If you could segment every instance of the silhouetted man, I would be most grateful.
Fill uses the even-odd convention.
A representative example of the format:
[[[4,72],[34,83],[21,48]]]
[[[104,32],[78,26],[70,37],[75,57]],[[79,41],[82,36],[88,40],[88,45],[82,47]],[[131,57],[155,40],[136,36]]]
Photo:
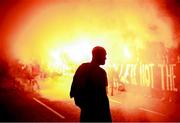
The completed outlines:
[[[107,80],[107,76],[105,70],[98,66],[106,64],[105,63],[106,57],[106,52],[104,48],[99,46],[93,48],[92,53],[92,61],[89,63],[84,63],[80,65],[75,74],[73,78],[73,80],[70,93],[70,98],[74,97],[75,103],[76,105],[80,107],[81,110],[80,119],[81,122],[93,121],[100,122],[111,122],[111,116],[109,106],[109,101],[107,96],[106,89],[108,85]]]

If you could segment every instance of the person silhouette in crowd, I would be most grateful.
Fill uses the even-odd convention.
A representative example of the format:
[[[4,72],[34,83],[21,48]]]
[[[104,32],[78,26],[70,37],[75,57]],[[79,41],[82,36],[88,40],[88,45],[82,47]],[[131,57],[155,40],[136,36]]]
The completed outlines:
[[[75,104],[81,109],[80,118],[80,122],[112,122],[110,110],[109,101],[107,94],[107,87],[108,85],[106,71],[99,66],[105,64],[106,56],[106,51],[103,47],[97,46],[93,48],[92,53],[92,59],[90,63],[84,63],[79,66],[75,73],[71,87],[70,93],[70,97],[72,98],[74,97]]]

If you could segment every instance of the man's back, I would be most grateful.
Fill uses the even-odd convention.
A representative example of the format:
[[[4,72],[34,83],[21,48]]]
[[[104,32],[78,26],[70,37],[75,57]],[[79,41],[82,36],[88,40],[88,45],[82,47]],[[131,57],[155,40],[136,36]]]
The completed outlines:
[[[98,66],[94,66],[93,64],[89,63],[82,63],[84,64],[80,65],[76,72],[74,76],[72,85],[71,89],[70,96],[73,97],[75,96],[78,90],[76,89],[85,89],[91,91],[93,91],[91,95],[92,95],[96,96],[101,94],[101,96],[106,96],[106,92],[107,80],[106,72],[101,68]]]
[[[91,63],[85,63],[81,65],[80,66],[77,70],[74,76],[70,94],[71,97],[74,97],[76,105],[78,105],[80,108],[85,110],[85,113],[89,112],[88,113],[85,117],[84,119],[86,120],[89,118],[88,122],[89,121],[98,121],[103,121],[101,120],[107,121],[103,118],[106,117],[110,119],[109,103],[106,92],[107,80],[106,72],[101,68],[98,66],[96,66]]]
[[[106,52],[104,48],[98,46],[93,48],[92,53],[92,61],[89,63],[85,63],[79,66],[74,76],[71,88],[70,96],[74,98],[76,105],[80,107],[81,111],[80,121],[106,121],[111,121],[111,116],[109,106],[109,101],[106,92],[107,80],[107,76],[105,70],[104,70],[98,66],[103,65],[105,64],[106,56]]]

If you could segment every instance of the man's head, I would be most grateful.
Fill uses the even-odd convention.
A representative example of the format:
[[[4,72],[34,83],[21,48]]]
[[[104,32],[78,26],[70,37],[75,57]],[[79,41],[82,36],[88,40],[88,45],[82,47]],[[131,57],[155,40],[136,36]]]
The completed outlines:
[[[99,65],[104,65],[105,64],[106,56],[106,51],[103,47],[97,46],[93,48],[92,52],[92,56],[94,57],[91,59]]]

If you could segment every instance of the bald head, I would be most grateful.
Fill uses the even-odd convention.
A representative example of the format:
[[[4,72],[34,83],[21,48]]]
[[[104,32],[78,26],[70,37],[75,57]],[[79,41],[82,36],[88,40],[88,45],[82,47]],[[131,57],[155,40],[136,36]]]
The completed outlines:
[[[92,52],[93,60],[92,58],[93,62],[95,62],[99,65],[104,65],[105,64],[106,56],[106,51],[103,47],[99,46],[97,46],[93,48]]]

